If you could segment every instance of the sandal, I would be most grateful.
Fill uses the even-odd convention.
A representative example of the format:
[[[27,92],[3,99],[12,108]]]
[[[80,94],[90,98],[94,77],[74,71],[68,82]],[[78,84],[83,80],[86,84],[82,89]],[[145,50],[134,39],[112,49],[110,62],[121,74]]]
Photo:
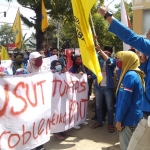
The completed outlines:
[[[112,133],[115,132],[115,127],[112,125],[108,125],[108,132]]]
[[[91,126],[92,129],[99,128],[97,127],[102,127],[103,125],[97,122]]]

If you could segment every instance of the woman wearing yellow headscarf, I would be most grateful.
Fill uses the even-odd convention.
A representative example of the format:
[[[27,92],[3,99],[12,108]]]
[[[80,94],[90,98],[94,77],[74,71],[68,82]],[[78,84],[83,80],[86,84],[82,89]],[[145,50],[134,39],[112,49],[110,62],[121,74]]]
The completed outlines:
[[[127,150],[128,145],[133,132],[143,115],[141,109],[140,111],[140,107],[142,100],[144,88],[144,73],[138,68],[140,64],[139,58],[138,57],[134,52],[128,51],[122,51],[117,53],[116,58],[117,56],[117,67],[121,69],[122,71],[120,77],[120,78],[116,92],[117,96],[116,107],[116,114],[115,119],[116,123],[116,127],[119,132],[119,136],[120,146],[121,150]]]

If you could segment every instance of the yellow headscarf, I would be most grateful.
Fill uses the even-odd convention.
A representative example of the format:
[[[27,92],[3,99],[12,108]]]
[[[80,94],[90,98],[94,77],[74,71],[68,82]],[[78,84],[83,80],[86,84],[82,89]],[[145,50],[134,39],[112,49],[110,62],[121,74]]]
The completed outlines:
[[[143,85],[143,89],[145,89],[145,84],[144,79],[145,75],[143,71],[142,71],[138,68],[140,65],[140,61],[138,57],[134,52],[128,51],[121,51],[117,53],[116,56],[118,58],[122,60],[122,71],[121,73],[119,82],[117,87],[116,94],[118,91],[118,89],[123,79],[123,78],[127,71],[132,70],[133,70],[137,73],[138,73],[139,76],[142,84]]]

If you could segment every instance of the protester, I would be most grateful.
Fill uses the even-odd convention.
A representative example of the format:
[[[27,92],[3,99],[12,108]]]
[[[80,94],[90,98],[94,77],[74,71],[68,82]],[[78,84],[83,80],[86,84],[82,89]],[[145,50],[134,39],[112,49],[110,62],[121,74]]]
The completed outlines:
[[[42,59],[42,55],[41,57],[40,53],[36,52],[32,52],[29,57],[29,63],[27,65],[27,69],[20,68],[22,69],[19,68],[16,72],[17,75],[20,74],[36,73],[41,72]],[[39,145],[41,146],[36,147],[36,150],[45,150],[47,149],[43,148],[43,145]]]
[[[13,68],[12,66],[13,71],[13,75],[17,74],[16,73],[16,70],[20,68],[24,68],[23,61],[23,56],[21,55],[17,55],[13,63]]]
[[[82,74],[86,73],[86,70],[83,64],[82,65],[82,60],[80,55],[75,55],[73,58],[73,64],[71,68],[70,67],[69,72],[76,74],[84,75]],[[73,128],[77,129],[80,129],[80,126],[78,125]],[[82,123],[85,125],[86,125],[89,123],[87,122]]]
[[[62,67],[60,63],[61,62],[57,60],[53,60],[51,63],[51,66],[50,68],[54,74],[56,72],[62,73]]]
[[[42,58],[45,58],[46,57],[44,51],[45,50],[40,49],[39,52],[41,54]]]
[[[53,60],[51,63],[51,68],[50,68],[54,74],[55,73],[58,72],[59,74],[64,73],[62,69],[62,67],[59,61],[57,60]],[[64,136],[68,136],[69,134],[69,132],[65,131],[64,132],[54,133],[54,135],[57,139],[62,140],[64,139]]]
[[[51,55],[50,51],[50,47],[51,46],[47,45],[46,44],[44,53],[45,57],[50,57]]]
[[[25,50],[24,57],[24,61],[23,59],[24,62],[24,64],[26,67],[29,59],[30,52],[29,54],[28,50]]]
[[[130,48],[129,51],[131,51],[135,53],[136,53],[136,50],[134,48]]]
[[[64,54],[63,57],[64,60],[66,65],[67,65],[68,61],[67,55]]]
[[[88,100],[90,100],[90,97],[92,93],[92,89],[93,81],[92,75],[93,73],[87,68],[86,67],[86,71],[88,79],[88,88],[89,86],[88,95]]]
[[[66,69],[66,62],[64,58],[64,50],[61,50],[60,54],[59,55],[59,61],[62,67],[62,70],[65,71]]]
[[[81,74],[82,75],[84,73],[86,73],[86,70],[83,64],[82,65],[82,60],[80,55],[75,55],[73,58],[73,64],[69,71],[76,74],[77,73]]]
[[[122,71],[116,92],[117,93],[116,108],[115,119],[116,123],[116,127],[119,132],[119,136],[120,146],[121,150],[127,150],[128,145],[132,135],[136,127],[143,115],[141,109],[140,111],[140,107],[142,100],[145,86],[144,81],[144,73],[137,67],[141,64],[140,63],[138,56],[133,52],[127,51],[121,51],[123,52],[118,52],[116,56],[117,60],[117,67],[121,69],[122,69]]]
[[[119,37],[122,41],[129,45],[130,45],[136,49],[149,56],[150,56],[149,45],[150,45],[150,41],[147,39],[146,39],[143,37],[136,34],[129,28],[124,25],[115,18],[114,19],[113,14],[109,13],[105,7],[100,7],[99,12],[100,13],[102,17],[107,16],[105,17],[108,23],[110,24],[109,31],[113,33]]]
[[[52,53],[52,55],[57,55],[58,57],[58,49],[57,48],[53,48]]]
[[[105,17],[107,21],[110,25],[109,30],[110,31],[117,35],[122,41],[140,51],[148,56],[150,56],[150,40],[144,38],[136,34],[130,29],[123,25],[123,24],[113,17],[111,13],[107,12],[107,10],[105,7],[101,7],[99,8],[99,12],[103,18],[105,15]],[[150,87],[150,78],[147,74],[146,91],[141,105],[141,109],[143,112],[143,119],[141,119],[141,120],[132,136],[127,150],[145,150],[149,149],[150,145],[150,140],[149,142],[150,136],[150,129],[148,126],[148,116],[150,116],[150,91],[149,93]],[[149,68],[150,68],[150,66],[146,66]]]
[[[102,71],[103,79],[99,85],[96,80],[95,85],[96,104],[96,108],[97,122],[90,127],[93,129],[104,126],[103,125],[103,122],[102,122],[104,118],[103,117],[104,112],[103,111],[103,100],[105,100],[107,106],[108,118],[108,132],[112,133],[113,132],[115,131],[115,127],[113,125],[114,116],[113,118],[114,110],[114,101],[113,97],[114,93],[114,70],[116,66],[116,62],[115,59],[111,58],[112,48],[108,46],[105,46],[103,51],[99,48],[101,47],[97,45],[97,49],[99,54],[101,54],[101,57],[103,57],[100,62],[100,66]]]

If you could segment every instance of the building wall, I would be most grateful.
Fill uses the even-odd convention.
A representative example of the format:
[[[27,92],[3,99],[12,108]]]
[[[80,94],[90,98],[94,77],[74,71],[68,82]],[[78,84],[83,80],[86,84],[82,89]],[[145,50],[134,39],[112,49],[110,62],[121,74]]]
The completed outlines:
[[[132,1],[133,5],[132,9],[133,11],[133,29],[136,33],[141,35],[145,35],[148,30],[149,30],[150,26],[150,14],[149,16],[150,12],[150,0],[134,0]]]
[[[143,31],[142,32],[143,28],[142,29],[143,22],[142,24],[143,20],[143,10],[141,9],[137,10],[134,10],[133,13],[133,29],[136,33],[141,35]]]

